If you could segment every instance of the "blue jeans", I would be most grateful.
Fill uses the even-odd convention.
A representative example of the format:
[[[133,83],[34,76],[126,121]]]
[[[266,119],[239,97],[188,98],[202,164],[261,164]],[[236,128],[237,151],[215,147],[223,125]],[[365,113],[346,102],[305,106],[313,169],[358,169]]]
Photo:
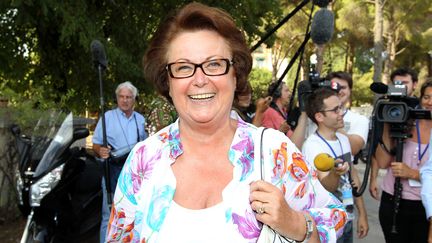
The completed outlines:
[[[110,215],[110,209],[108,206],[107,201],[107,197],[106,186],[104,176],[102,179],[102,190],[103,194],[102,209],[102,216],[100,230],[100,242],[103,243],[105,242],[107,228]]]
[[[344,228],[343,234],[337,241],[337,243],[353,243],[353,221],[351,220],[347,222]]]

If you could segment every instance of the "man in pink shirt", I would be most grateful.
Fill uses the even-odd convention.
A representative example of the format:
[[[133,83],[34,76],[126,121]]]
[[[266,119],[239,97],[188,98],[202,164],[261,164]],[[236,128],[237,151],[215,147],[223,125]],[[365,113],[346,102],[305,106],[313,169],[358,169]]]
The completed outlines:
[[[272,101],[269,108],[263,113],[262,120],[262,126],[275,129],[280,131],[288,136],[291,140],[298,148],[302,147],[304,141],[306,125],[307,121],[307,114],[303,111],[298,119],[297,128],[293,131],[287,121],[288,112],[287,110],[290,100],[292,94],[287,85],[283,82],[274,82],[269,86],[268,90],[268,94],[272,97]]]
[[[262,126],[275,129],[280,131],[284,133],[289,137],[291,136],[293,132],[287,122],[287,109],[291,95],[291,93],[287,85],[283,82],[279,83],[274,81],[269,87],[269,96],[272,96],[272,101],[269,108],[264,112],[262,123]]]

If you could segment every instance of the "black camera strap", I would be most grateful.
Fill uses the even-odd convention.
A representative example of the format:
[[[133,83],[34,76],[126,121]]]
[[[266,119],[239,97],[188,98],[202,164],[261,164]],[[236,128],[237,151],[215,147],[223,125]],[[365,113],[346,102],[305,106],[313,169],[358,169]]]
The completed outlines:
[[[284,114],[279,108],[276,103],[272,101],[270,104],[270,107],[277,111],[284,119],[285,120],[287,120],[287,114]]]

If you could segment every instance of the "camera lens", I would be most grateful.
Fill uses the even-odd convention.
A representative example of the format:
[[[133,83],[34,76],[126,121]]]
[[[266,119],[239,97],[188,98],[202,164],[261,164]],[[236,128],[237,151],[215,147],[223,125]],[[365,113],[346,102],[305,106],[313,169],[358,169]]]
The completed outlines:
[[[378,121],[382,122],[395,123],[402,123],[407,121],[409,114],[409,107],[404,102],[398,101],[383,101],[378,104],[377,109],[377,117]]]
[[[399,106],[392,106],[394,107],[390,107],[387,112],[389,118],[392,119],[396,119],[401,117],[402,113],[402,112]]]

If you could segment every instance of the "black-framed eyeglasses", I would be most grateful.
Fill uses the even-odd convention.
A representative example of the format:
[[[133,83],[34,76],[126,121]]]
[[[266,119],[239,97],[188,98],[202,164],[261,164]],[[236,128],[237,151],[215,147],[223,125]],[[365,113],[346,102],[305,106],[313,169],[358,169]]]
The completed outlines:
[[[228,73],[230,67],[233,63],[233,61],[228,59],[214,59],[198,64],[187,62],[175,62],[167,64],[166,68],[170,76],[170,77],[179,79],[192,77],[195,73],[197,68],[200,67],[204,74],[208,76],[219,76],[224,75]]]
[[[333,113],[337,114],[343,111],[343,106],[341,105],[339,106],[334,107],[336,108],[325,110],[321,110],[318,112],[335,112]]]

